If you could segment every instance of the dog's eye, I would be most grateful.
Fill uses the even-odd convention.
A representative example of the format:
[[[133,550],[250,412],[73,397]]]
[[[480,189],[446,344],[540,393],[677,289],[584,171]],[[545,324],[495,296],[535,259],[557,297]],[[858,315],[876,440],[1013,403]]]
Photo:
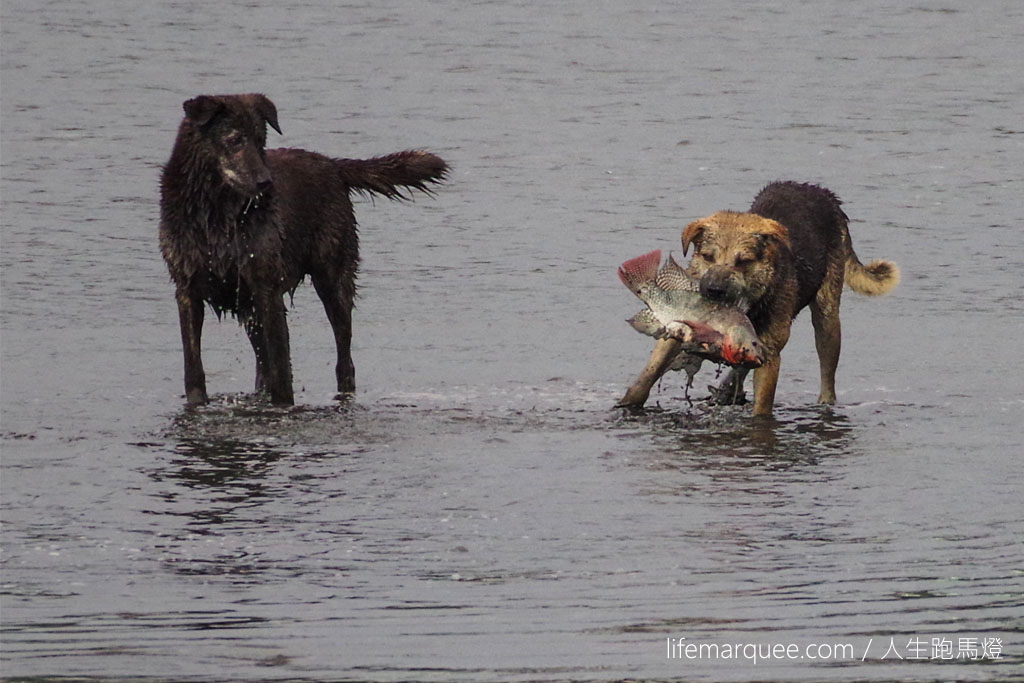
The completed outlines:
[[[703,260],[709,263],[714,263],[714,255],[709,252],[703,252],[699,255]]]
[[[243,136],[239,133],[233,133],[224,138],[225,144],[230,147],[237,147],[241,146],[244,142]]]
[[[756,260],[752,257],[748,256],[738,256],[735,260],[735,265],[738,267],[743,267],[751,264]]]

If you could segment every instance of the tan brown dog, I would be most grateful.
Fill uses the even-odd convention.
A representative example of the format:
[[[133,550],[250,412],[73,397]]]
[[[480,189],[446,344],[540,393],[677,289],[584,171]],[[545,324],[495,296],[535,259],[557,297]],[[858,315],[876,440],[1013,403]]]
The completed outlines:
[[[756,197],[748,213],[721,211],[689,224],[681,236],[684,255],[692,244],[696,250],[687,269],[700,280],[702,293],[711,300],[750,302],[749,316],[761,340],[766,362],[754,374],[754,416],[771,415],[779,373],[780,353],[789,339],[791,323],[803,307],[810,307],[821,376],[819,403],[835,403],[835,375],[841,348],[839,309],[844,282],[857,293],[876,296],[892,290],[899,283],[899,268],[891,261],[876,261],[864,266],[853,250],[848,230],[848,218],[840,207],[841,202],[830,190],[814,185],[779,181],[765,187]],[[679,345],[669,340],[658,341],[646,368],[618,405],[638,407],[646,401],[651,387],[679,358]],[[746,369],[733,369],[715,393],[718,403],[733,403],[741,399]]]

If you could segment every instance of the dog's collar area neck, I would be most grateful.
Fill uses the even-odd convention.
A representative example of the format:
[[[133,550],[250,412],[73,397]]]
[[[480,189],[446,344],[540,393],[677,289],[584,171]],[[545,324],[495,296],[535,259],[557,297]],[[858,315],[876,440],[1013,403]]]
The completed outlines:
[[[267,191],[261,191],[245,200],[241,210],[238,215],[237,220],[238,224],[241,225],[247,222],[249,216],[259,209],[264,206],[268,195]]]

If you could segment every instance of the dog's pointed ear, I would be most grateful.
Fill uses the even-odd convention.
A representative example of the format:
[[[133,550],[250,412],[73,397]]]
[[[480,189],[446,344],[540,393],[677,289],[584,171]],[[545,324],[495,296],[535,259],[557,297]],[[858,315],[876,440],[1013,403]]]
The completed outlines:
[[[283,134],[278,122],[277,112],[276,107],[272,101],[264,95],[257,93],[254,97],[254,106],[256,110],[271,127],[279,134]]]
[[[707,226],[702,219],[691,223],[684,229],[681,240],[682,244],[683,256],[687,254],[690,244],[693,243],[699,245],[701,235]]]
[[[216,114],[223,108],[223,103],[217,98],[212,96],[202,95],[183,102],[183,108],[187,118],[198,126],[202,127],[209,123]]]
[[[758,231],[756,235],[757,239],[757,244],[759,251],[763,252],[766,247],[773,242],[789,247],[790,243],[788,231],[784,225],[773,220],[767,219],[763,219],[763,225]]]

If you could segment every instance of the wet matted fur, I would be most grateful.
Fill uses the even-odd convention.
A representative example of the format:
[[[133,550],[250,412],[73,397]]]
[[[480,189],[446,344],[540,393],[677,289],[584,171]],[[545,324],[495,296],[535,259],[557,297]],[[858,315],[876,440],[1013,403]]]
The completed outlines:
[[[821,376],[819,403],[835,403],[835,376],[841,345],[839,306],[844,283],[859,294],[877,295],[892,291],[901,276],[895,263],[879,260],[863,266],[853,249],[848,229],[848,219],[837,196],[821,186],[791,182],[770,183],[757,195],[748,213],[721,211],[689,224],[682,233],[684,255],[692,244],[695,250],[687,270],[700,279],[702,292],[710,299],[722,301],[747,300],[751,305],[748,314],[761,341],[766,360],[763,366],[754,371],[754,415],[768,415],[772,412],[780,365],[780,354],[789,339],[791,323],[802,308],[810,307]],[[624,406],[643,406],[653,385],[675,361],[680,349],[669,340],[658,341],[646,368],[619,403]],[[715,393],[720,404],[742,400],[742,384],[748,371],[734,368]]]
[[[366,160],[332,158],[300,149],[265,149],[267,124],[281,134],[275,105],[262,94],[199,96],[184,102],[185,116],[161,178],[160,247],[175,286],[184,353],[184,384],[189,405],[207,401],[206,380],[201,358],[201,339],[205,301],[219,317],[225,312],[237,317],[244,327],[256,356],[256,390],[268,392],[273,403],[292,404],[294,397],[284,294],[293,292],[308,274],[324,306],[335,337],[337,353],[336,378],[340,395],[355,390],[354,368],[351,357],[352,311],[359,258],[357,228],[350,196],[352,190],[403,199],[402,186],[429,193],[428,184],[443,181],[448,169],[443,159],[424,151],[406,151]]]

